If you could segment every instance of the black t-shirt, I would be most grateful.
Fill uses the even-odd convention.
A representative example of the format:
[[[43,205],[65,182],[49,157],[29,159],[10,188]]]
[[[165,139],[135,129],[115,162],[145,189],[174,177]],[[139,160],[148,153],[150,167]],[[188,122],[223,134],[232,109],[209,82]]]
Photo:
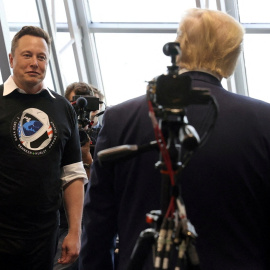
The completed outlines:
[[[0,236],[28,238],[45,235],[51,230],[55,229],[58,224],[57,219],[57,213],[60,203],[60,196],[62,184],[60,177],[61,175],[61,167],[81,161],[81,156],[76,114],[73,108],[65,98],[53,92],[54,98],[46,91],[36,94],[22,94],[15,90],[7,96],[3,96],[3,86],[0,86],[0,198]]]

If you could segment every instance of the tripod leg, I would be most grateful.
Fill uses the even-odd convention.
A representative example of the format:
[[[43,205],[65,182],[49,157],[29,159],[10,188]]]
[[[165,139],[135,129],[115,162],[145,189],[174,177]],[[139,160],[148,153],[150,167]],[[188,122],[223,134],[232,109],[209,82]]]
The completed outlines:
[[[152,250],[151,247],[155,242],[157,237],[158,237],[158,233],[153,229],[147,229],[143,231],[142,231],[137,241],[133,251],[131,255],[130,262],[128,266],[127,270],[138,270],[142,269],[143,266],[146,258],[150,251]]]

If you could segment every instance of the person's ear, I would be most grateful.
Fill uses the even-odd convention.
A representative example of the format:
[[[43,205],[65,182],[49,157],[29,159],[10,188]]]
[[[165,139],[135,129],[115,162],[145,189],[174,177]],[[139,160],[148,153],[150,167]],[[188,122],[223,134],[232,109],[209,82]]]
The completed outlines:
[[[11,53],[9,53],[9,59],[10,67],[13,68],[13,57]]]

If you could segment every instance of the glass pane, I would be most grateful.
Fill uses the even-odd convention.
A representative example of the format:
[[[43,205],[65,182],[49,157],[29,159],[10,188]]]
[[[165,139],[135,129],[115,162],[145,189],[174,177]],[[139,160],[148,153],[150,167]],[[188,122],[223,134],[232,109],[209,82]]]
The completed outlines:
[[[64,83],[66,86],[71,83],[78,81],[78,75],[74,54],[72,44],[70,41],[70,34],[68,31],[67,33],[61,32],[57,32],[56,39],[56,44],[55,42],[58,51],[60,68],[63,78]]]
[[[205,2],[209,5],[204,8],[206,8],[214,10],[218,9],[217,8],[216,2],[218,1],[215,0],[208,0],[210,1]]]
[[[51,18],[53,18],[53,22],[54,21],[57,23],[66,23],[67,21],[66,13],[64,4],[63,0],[59,0],[55,1],[47,0],[46,2],[50,15],[51,13]]]
[[[34,0],[25,0],[21,1],[15,0],[3,0],[4,5],[5,9],[7,22],[15,22],[24,23],[25,21],[25,25],[31,25],[31,23],[35,23],[39,22],[39,19],[37,10],[36,1]]]
[[[54,87],[52,76],[52,75],[51,71],[50,66],[48,66],[46,76],[44,80],[44,82],[46,86],[47,87],[51,90],[57,91],[56,90]]]
[[[167,71],[167,66],[171,65],[171,59],[163,54],[163,47],[167,42],[171,42],[175,40],[177,34],[95,34],[96,40],[104,87],[107,105],[114,105],[126,100],[146,93],[147,81],[149,81],[153,78],[162,74]]]
[[[270,21],[269,11],[270,9],[270,1],[268,0],[256,0],[256,2],[252,1],[242,0],[238,0],[239,13],[240,17],[240,21],[243,23],[269,23]]]
[[[244,51],[246,68],[248,84],[249,92],[249,96],[269,102],[270,102],[269,85],[269,68],[268,68],[270,60],[270,54],[269,50],[270,44],[270,35],[256,34],[246,34],[244,44]],[[258,46],[259,43],[260,49],[255,52],[254,54],[254,49]]]
[[[168,1],[160,0],[138,0],[134,1],[130,0],[129,1],[125,0],[88,0],[91,12],[92,21],[97,22],[179,22],[181,15],[185,10],[189,8],[196,7],[196,0],[187,0],[183,1],[175,0],[166,0]]]

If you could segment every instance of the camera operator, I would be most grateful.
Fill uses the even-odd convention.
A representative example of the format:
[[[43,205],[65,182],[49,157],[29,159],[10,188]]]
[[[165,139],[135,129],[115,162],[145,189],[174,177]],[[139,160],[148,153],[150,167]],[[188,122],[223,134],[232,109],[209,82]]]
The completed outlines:
[[[97,88],[93,87],[92,88],[93,92],[95,97],[99,98],[99,109],[94,111],[91,111],[90,114],[90,120],[93,122],[92,125],[93,128],[98,128],[100,129],[102,125],[101,124],[99,121],[99,118],[95,116],[98,115],[102,110],[102,109],[104,102],[104,96]]]
[[[54,270],[61,270],[65,269],[73,270],[77,269],[78,260],[71,264],[60,264],[57,262],[61,254],[62,246],[63,241],[67,234],[68,230],[68,225],[64,208],[62,203],[60,210],[59,209],[60,215],[59,237],[57,251],[54,262]],[[80,82],[76,82],[67,86],[65,93],[65,97],[72,103],[74,102],[73,97],[77,95],[78,96],[93,97],[94,95],[92,88],[86,83]],[[81,149],[82,159],[86,173],[89,180],[90,172],[90,167],[92,163],[92,156],[90,152],[91,139],[89,138],[82,144],[81,142]],[[87,129],[88,127],[87,125],[83,128]]]
[[[99,116],[105,112],[101,110],[103,105],[104,95],[95,87],[89,84],[83,83],[73,83],[68,86],[65,95],[66,98],[73,104],[78,116],[80,134],[81,146],[90,138],[91,143],[90,144],[90,152],[93,157],[94,154],[94,150],[98,134],[102,126],[99,121]]]
[[[270,104],[230,92],[222,87],[221,80],[232,75],[240,52],[244,34],[244,30],[240,23],[230,16],[220,11],[197,9],[190,9],[180,23],[176,41],[180,43],[181,53],[176,62],[180,68],[180,77],[189,76],[193,87],[210,90],[219,105],[219,113],[214,127],[210,136],[206,142],[196,153],[183,171],[181,181],[182,194],[186,207],[188,216],[198,234],[196,246],[200,261],[200,270],[263,270],[270,269],[270,235],[269,231],[270,179]],[[103,126],[97,141],[93,165],[91,171],[91,184],[86,189],[83,219],[82,247],[79,257],[79,270],[113,270],[113,253],[115,237],[119,234],[119,270],[127,269],[134,246],[141,232],[146,229],[145,214],[152,210],[160,209],[161,187],[161,175],[154,165],[159,159],[159,153],[155,150],[142,153],[132,158],[115,162],[108,162],[101,165],[97,159],[97,154],[102,150],[120,145],[131,144],[143,145],[155,140],[154,130],[150,119],[146,96],[142,96],[107,109],[103,118]],[[188,110],[190,123],[197,129],[202,107],[190,106]],[[150,251],[143,269],[154,269]]]
[[[89,84],[82,82],[75,82],[67,86],[65,93],[65,97],[72,103],[77,102],[73,100],[75,96],[92,97],[94,97],[94,93],[92,88]],[[91,138],[87,133],[87,139],[85,139],[83,143],[81,142],[82,157],[83,161],[88,177],[89,179],[90,167],[91,163],[92,165],[92,156],[90,151],[91,143]],[[90,127],[87,123],[82,129],[86,131]]]
[[[90,118],[92,126],[92,132],[91,137],[94,144],[96,144],[97,137],[102,126],[99,120],[99,114],[102,113],[102,109],[104,102],[104,96],[97,88],[93,87],[92,88],[93,92],[95,97],[99,98],[99,108],[98,110],[92,111],[90,113]],[[94,150],[93,153],[91,150],[92,155],[94,154]]]

